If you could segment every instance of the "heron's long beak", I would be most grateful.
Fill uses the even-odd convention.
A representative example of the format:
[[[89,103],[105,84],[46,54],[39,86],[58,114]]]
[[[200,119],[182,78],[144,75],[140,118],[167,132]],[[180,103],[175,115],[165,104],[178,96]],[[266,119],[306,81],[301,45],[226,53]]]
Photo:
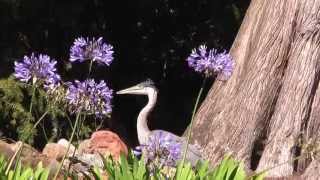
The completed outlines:
[[[140,94],[141,92],[141,88],[138,87],[138,86],[134,86],[132,87],[118,91],[117,90],[116,94]]]

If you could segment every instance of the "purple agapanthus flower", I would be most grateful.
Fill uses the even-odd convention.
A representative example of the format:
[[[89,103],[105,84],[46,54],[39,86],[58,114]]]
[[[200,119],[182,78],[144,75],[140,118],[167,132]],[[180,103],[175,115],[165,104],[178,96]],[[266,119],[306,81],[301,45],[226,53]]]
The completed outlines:
[[[208,50],[206,46],[204,45],[200,45],[198,49],[193,49],[191,54],[190,55],[187,59],[188,65],[193,68],[196,72],[204,73],[207,77],[217,75],[218,80],[225,80],[229,79],[232,73],[234,64],[233,60],[230,54],[225,51],[221,53],[218,53],[216,49],[214,49]]]
[[[33,52],[30,57],[26,56],[25,55],[22,62],[15,62],[15,71],[14,76],[21,81],[25,83],[31,82],[34,84],[39,82],[44,83],[45,88],[46,87],[51,87],[59,83],[61,78],[60,77],[57,73],[56,70],[55,66],[57,62],[57,61],[51,59],[48,55],[40,54],[37,57]]]
[[[147,144],[145,145],[141,145],[141,149],[145,150],[145,157],[147,161],[147,162],[158,163],[159,166],[175,166],[177,163],[181,158],[182,147],[182,143],[181,142],[177,142],[171,135],[162,131],[155,131],[149,138]]]
[[[98,118],[102,118],[110,114],[112,110],[111,104],[112,96],[112,91],[106,84],[103,80],[97,83],[92,79],[88,79],[82,82],[77,80],[73,83],[68,83],[68,87],[66,97],[68,103],[69,109],[71,113],[75,113],[79,112],[86,113],[90,115],[94,115]]]
[[[70,61],[72,62],[77,61],[82,62],[88,60],[96,61],[99,64],[104,64],[109,66],[111,63],[113,59],[113,55],[114,51],[113,50],[113,46],[103,42],[103,38],[101,37],[96,40],[95,38],[90,39],[88,38],[78,37],[80,38],[75,39],[73,45],[70,50]]]

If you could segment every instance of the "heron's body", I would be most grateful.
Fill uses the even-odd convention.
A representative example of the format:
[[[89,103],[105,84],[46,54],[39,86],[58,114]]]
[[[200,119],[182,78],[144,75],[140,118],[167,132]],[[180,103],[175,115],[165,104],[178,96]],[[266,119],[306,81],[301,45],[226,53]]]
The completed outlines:
[[[147,95],[148,97],[148,102],[147,104],[140,112],[137,119],[137,130],[138,138],[140,145],[145,145],[148,143],[149,137],[157,135],[159,133],[161,133],[168,137],[173,141],[177,141],[175,142],[178,143],[182,144],[182,150],[184,149],[187,144],[187,142],[185,138],[176,135],[170,132],[162,130],[155,130],[151,131],[148,127],[148,118],[147,120],[148,115],[153,109],[156,103],[157,97],[157,92],[156,88],[152,85],[150,83],[152,82],[148,81],[147,82],[141,83],[137,85],[127,89],[123,90],[117,92],[117,94],[128,94]],[[188,151],[186,155],[186,160],[190,162],[193,166],[196,165],[197,161],[202,159],[201,158],[201,154],[200,150],[197,146],[188,144]],[[182,160],[183,153],[182,151],[180,157]]]
[[[186,161],[191,163],[192,166],[195,166],[198,161],[201,160],[201,155],[200,148],[194,145],[190,144],[188,146],[188,150],[186,156]],[[162,130],[153,130],[150,135],[153,135],[158,133],[161,132],[166,134],[166,136],[170,136],[170,139],[174,139],[177,143],[181,143],[182,145],[180,157],[180,160],[182,160],[183,156],[183,152],[186,147],[187,143],[187,140],[184,138],[176,135],[170,132]]]

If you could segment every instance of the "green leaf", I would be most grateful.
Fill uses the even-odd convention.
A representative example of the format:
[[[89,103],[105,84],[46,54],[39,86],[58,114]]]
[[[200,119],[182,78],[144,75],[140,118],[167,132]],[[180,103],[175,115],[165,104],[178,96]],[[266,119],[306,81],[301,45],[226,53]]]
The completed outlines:
[[[13,179],[14,178],[16,180],[16,179],[20,179],[21,169],[21,164],[19,161],[16,168],[14,171]]]
[[[206,162],[198,162],[196,166],[197,173],[196,175],[196,179],[198,179],[202,180],[208,175],[209,161],[204,161]]]
[[[243,166],[241,162],[233,171],[231,174],[230,178],[228,179],[239,180],[245,180],[246,176],[246,174],[243,168]]]
[[[261,172],[255,175],[250,179],[254,180],[263,180],[265,177],[267,173],[268,172],[262,171],[264,172]]]
[[[147,170],[146,166],[144,162],[144,159],[143,156],[139,162],[136,158],[135,163],[135,165],[136,163],[138,167],[136,171],[134,171],[135,176],[135,180],[140,180],[147,179]]]
[[[213,171],[211,175],[212,178],[219,180],[235,180],[233,179],[240,180],[245,179],[245,173],[241,164],[237,162],[229,155],[227,155],[218,166]]]
[[[14,172],[13,171],[9,171],[8,176],[8,180],[13,180],[14,174]]]
[[[224,177],[226,173],[226,171],[228,167],[229,156],[225,156],[225,157],[219,165],[215,169],[213,172],[213,177],[218,180],[220,179],[222,180]]]
[[[24,180],[25,179],[29,179],[33,177],[33,170],[30,168],[26,168],[28,169],[23,170],[21,176],[18,178]]]
[[[182,163],[179,163],[178,167],[176,171],[175,179],[178,180],[190,180],[195,178],[195,174],[193,170],[192,169],[191,164],[189,163],[183,165]]]
[[[96,167],[96,165],[93,169],[94,174],[93,172],[93,174],[96,180],[101,180],[102,178],[99,168]]]
[[[49,176],[49,171],[50,173],[49,169],[44,169],[41,174],[41,176],[40,180],[48,180]]]
[[[36,170],[34,174],[35,179],[40,179],[40,177],[43,171],[42,162],[38,163],[38,164],[36,168]]]
[[[111,155],[106,158],[107,157],[104,157],[101,153],[100,155],[103,161],[104,167],[104,168],[108,174],[108,178],[111,180],[115,180],[116,179],[115,175],[116,176],[115,172],[116,170],[115,171],[116,166],[113,160]]]

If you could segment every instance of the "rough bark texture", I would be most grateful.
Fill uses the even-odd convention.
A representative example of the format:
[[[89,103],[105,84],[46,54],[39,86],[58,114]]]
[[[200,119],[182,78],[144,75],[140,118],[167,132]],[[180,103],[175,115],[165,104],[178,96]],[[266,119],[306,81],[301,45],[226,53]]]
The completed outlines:
[[[258,166],[259,170],[271,167],[287,161],[285,164],[269,171],[270,176],[292,175],[300,166],[304,170],[310,161],[293,162],[292,160],[301,153],[300,145],[310,141],[310,138],[315,140],[319,134],[320,125],[319,118],[320,90],[317,90],[319,82],[320,30],[320,0],[252,0],[241,27],[231,50],[232,55],[236,62],[235,70],[230,80],[226,82],[215,82],[208,95],[197,114],[192,140],[202,146],[207,156],[213,164],[217,163],[225,153],[232,152],[238,159],[242,159],[249,168],[254,169]]]
[[[320,174],[320,162],[318,161],[312,161],[311,163],[303,174],[302,177],[302,179],[309,180],[319,180]]]
[[[303,172],[306,167],[308,167],[306,171],[304,173],[304,177],[306,177],[316,179],[320,177],[320,163],[316,161],[314,161],[310,164],[312,160],[319,160],[320,142],[320,91],[320,87],[318,84],[315,94],[312,106],[309,119],[303,124],[302,131],[303,129],[302,140],[302,146],[301,153],[305,158],[302,159],[298,161],[298,169],[296,169],[300,172]],[[316,68],[318,69],[320,65],[319,66],[319,61]],[[319,74],[318,77],[316,78],[319,78]],[[311,151],[312,153],[309,152]],[[313,175],[312,177],[310,176]]]
[[[316,89],[319,83],[319,69],[318,65],[320,53],[320,34],[319,29],[320,1],[316,0],[312,0],[304,1],[298,0],[296,1],[288,2],[288,4],[293,4],[291,8],[296,12],[295,22],[296,26],[293,33],[293,40],[288,57],[288,63],[283,80],[283,84],[275,108],[275,110],[268,126],[269,131],[267,143],[259,164],[258,171],[282,162],[291,161],[291,162],[278,167],[274,170],[268,173],[272,175],[276,175],[280,173],[283,175],[291,175],[294,170],[294,164],[292,161],[299,152],[299,135],[303,132],[302,125],[308,122]]]

